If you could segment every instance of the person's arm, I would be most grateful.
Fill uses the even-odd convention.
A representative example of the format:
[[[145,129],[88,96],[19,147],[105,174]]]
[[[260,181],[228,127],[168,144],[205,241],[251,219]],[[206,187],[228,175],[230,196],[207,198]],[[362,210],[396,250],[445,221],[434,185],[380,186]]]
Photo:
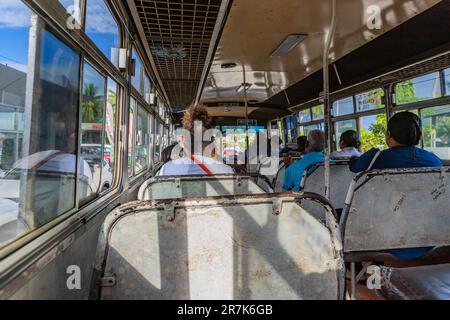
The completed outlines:
[[[367,170],[372,160],[379,150],[380,149],[374,148],[369,151],[358,157],[355,156],[350,159],[350,163],[349,167],[352,172],[356,173],[361,172]]]
[[[291,174],[289,169],[287,168],[285,171],[283,179],[283,183],[282,186],[283,190],[290,191],[294,188],[293,179],[291,178]]]

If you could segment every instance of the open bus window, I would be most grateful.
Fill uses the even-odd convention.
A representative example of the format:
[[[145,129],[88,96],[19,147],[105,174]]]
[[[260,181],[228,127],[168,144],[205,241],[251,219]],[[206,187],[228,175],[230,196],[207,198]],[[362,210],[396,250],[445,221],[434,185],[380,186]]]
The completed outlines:
[[[0,46],[0,231],[0,247],[5,244],[45,224],[75,207],[77,155],[77,123],[80,55],[47,30],[42,20],[20,1],[0,2],[0,13],[17,17],[15,20],[0,22],[0,38],[9,45]]]

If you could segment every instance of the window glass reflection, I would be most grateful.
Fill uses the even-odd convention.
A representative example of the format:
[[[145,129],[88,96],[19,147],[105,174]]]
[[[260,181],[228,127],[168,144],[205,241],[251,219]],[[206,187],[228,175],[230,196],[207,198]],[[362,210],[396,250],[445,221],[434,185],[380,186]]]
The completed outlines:
[[[135,141],[135,174],[139,173],[148,167],[149,139],[148,114],[142,107],[138,107],[136,134]]]
[[[85,27],[86,33],[107,58],[117,67],[118,66],[119,58],[118,52],[120,39],[119,34],[119,28],[117,23],[107,6],[103,0],[86,0],[86,18]]]
[[[83,98],[81,106],[81,135],[82,135],[80,151],[80,171],[85,174],[80,176],[79,181],[80,186],[79,191],[81,200],[89,198],[105,187],[101,185],[102,177],[102,171],[104,170],[103,153],[104,110],[105,108],[105,78],[89,64],[85,63],[84,67],[83,82]]]
[[[78,123],[77,119],[79,82],[79,54],[44,28],[44,22],[19,0],[0,1],[0,37],[5,45],[0,46],[0,247],[20,236],[45,224],[75,207],[76,168]]]

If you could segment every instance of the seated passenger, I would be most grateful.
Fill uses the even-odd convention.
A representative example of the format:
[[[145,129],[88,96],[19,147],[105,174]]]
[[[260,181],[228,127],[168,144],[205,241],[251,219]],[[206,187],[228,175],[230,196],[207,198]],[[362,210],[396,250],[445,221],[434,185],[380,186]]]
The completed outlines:
[[[402,112],[396,114],[389,120],[386,135],[386,143],[389,148],[381,152],[376,148],[372,149],[359,157],[352,157],[350,164],[350,170],[355,173],[361,172],[370,169],[407,168],[424,167],[439,167],[443,166],[442,160],[432,153],[420,148],[415,147],[419,144],[421,137],[421,128],[419,122],[419,118],[414,114],[410,112]],[[378,155],[371,168],[369,167],[376,154]]]
[[[341,150],[332,152],[330,156],[331,158],[336,159],[350,158],[354,156],[361,156],[361,152],[357,149],[362,145],[359,139],[359,136],[357,132],[353,130],[348,130],[341,134],[339,145]]]
[[[194,123],[198,121],[201,122],[202,129],[206,130],[211,128],[211,119],[205,107],[200,105],[198,106],[192,106],[184,113],[183,120],[183,127],[190,132],[191,140],[190,146],[182,145],[186,142],[182,141],[180,144],[183,148],[182,152],[183,157],[172,160],[164,164],[159,173],[160,176],[185,175],[195,175],[230,174],[234,174],[234,170],[229,166],[213,158],[214,154],[213,153],[210,158],[202,155],[193,154],[189,151],[194,150]],[[176,145],[172,150],[172,156],[177,157],[180,148]],[[202,149],[204,150],[210,143],[201,141]]]
[[[297,139],[297,149],[290,150],[286,156],[284,158],[284,163],[286,167],[286,168],[292,164],[292,156],[297,156],[298,154],[302,155],[301,154],[305,153],[306,146],[307,142],[307,137],[305,136],[299,136]]]
[[[287,191],[295,190],[296,192],[300,191],[300,187],[303,174],[304,170],[309,166],[314,163],[324,163],[324,156],[323,152],[324,146],[324,133],[319,130],[312,130],[308,135],[305,152],[302,158],[298,161],[292,164],[286,169],[283,182],[283,189]]]
[[[443,166],[443,162],[434,154],[415,146],[419,144],[421,137],[421,129],[419,119],[416,115],[410,112],[402,112],[396,114],[389,120],[386,135],[386,144],[390,148],[381,152],[375,148],[358,157],[353,157],[350,162],[350,170],[355,173],[371,169],[405,168],[424,167],[439,167]],[[419,248],[388,250],[400,259],[415,259],[420,257],[427,253],[431,248]],[[373,162],[372,167],[369,166]],[[378,155],[376,159],[373,158]]]

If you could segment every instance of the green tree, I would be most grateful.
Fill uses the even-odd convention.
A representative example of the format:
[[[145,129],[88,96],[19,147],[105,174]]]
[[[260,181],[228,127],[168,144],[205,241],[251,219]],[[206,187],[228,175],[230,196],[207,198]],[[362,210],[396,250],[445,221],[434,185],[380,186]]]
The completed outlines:
[[[387,126],[386,115],[384,114],[378,114],[376,117],[376,123],[371,124],[368,130],[361,128],[360,132],[361,134],[361,140],[363,152],[365,152],[375,147],[385,146],[385,134]]]
[[[402,104],[414,102],[418,100],[414,86],[412,80],[408,80],[398,85],[395,87],[396,99],[397,103],[401,103]]]
[[[87,123],[101,123],[103,120],[103,107],[102,105],[103,95],[100,95],[98,88],[93,84],[87,84],[85,87],[84,97],[84,101],[82,105],[82,122]]]

